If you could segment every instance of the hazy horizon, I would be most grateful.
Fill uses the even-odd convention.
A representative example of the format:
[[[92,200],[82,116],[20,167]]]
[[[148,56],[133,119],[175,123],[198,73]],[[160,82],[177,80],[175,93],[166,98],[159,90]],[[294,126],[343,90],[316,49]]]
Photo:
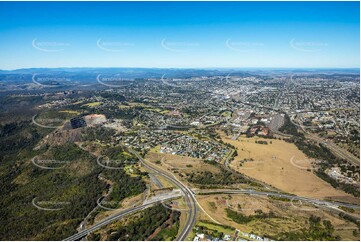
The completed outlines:
[[[0,69],[0,71],[10,71],[8,72],[21,70],[38,69],[177,69],[184,70],[188,69],[201,70],[355,70],[360,71],[360,67],[140,67],[142,66],[135,67],[131,67],[121,66],[117,67],[115,66],[109,67],[105,67],[93,66],[95,67],[87,66],[76,66],[72,67],[28,67],[13,69]]]

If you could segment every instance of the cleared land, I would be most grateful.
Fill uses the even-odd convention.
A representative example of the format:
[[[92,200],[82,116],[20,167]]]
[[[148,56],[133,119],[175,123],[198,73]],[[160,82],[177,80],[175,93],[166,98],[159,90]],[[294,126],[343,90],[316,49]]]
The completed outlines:
[[[221,172],[218,168],[212,165],[205,163],[200,159],[184,156],[162,153],[159,152],[159,148],[156,147],[147,153],[146,158],[150,161],[165,169],[174,171],[178,171],[180,173],[190,173],[193,171],[208,171],[214,173]]]
[[[296,202],[274,200],[270,198],[257,196],[243,195],[219,195],[205,195],[197,196],[197,200],[210,216],[221,224],[231,226],[243,232],[252,233],[262,236],[275,236],[283,232],[290,231],[296,231],[304,228],[310,216],[314,215],[327,220],[331,221],[335,229],[335,234],[340,235],[343,240],[353,240],[358,239],[351,234],[353,230],[357,229],[357,225],[339,218],[338,215],[312,206],[301,205]],[[255,215],[255,211],[260,209],[265,213],[273,212],[276,217],[268,218],[256,219],[250,222],[242,224],[239,224],[227,217],[226,208],[231,209],[246,216]],[[201,213],[200,219],[210,221],[209,217],[203,213]]]
[[[283,191],[301,196],[323,199],[333,199],[343,201],[358,203],[358,199],[340,190],[336,189],[315,175],[312,171],[311,160],[306,157],[294,144],[286,142],[282,140],[270,139],[264,139],[256,137],[248,138],[244,136],[240,136],[237,140],[233,140],[223,134],[221,136],[224,142],[231,144],[237,148],[237,155],[234,160],[229,164],[231,168],[275,187]],[[260,144],[255,142],[258,141],[265,141],[269,144]],[[244,159],[254,160],[243,162]]]

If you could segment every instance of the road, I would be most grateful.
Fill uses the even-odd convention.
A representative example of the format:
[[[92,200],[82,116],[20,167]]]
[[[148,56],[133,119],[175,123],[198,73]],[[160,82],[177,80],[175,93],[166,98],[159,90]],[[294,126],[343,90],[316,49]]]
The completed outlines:
[[[286,198],[291,200],[295,200],[302,201],[315,204],[315,205],[326,206],[330,207],[341,206],[354,209],[359,209],[360,207],[359,205],[340,202],[332,201],[328,201],[316,199],[312,198],[302,197],[295,195],[286,194],[274,192],[266,192],[251,190],[220,190],[208,191],[210,192],[200,190],[198,193],[205,194],[210,194],[214,193],[215,194],[219,193],[226,194],[244,194],[255,195],[272,196],[276,196],[282,198]]]
[[[287,198],[291,200],[297,200],[315,204],[317,205],[324,206],[332,207],[339,206],[343,206],[349,208],[355,209],[359,209],[361,207],[358,205],[345,203],[332,201],[326,201],[317,199],[302,197],[294,195],[285,194],[277,192],[272,191],[266,192],[251,190],[222,190],[222,193],[231,194],[245,194],[254,195],[277,196],[283,198]],[[230,171],[233,172],[235,171],[229,167],[230,158],[231,158],[234,151],[233,149],[233,152],[228,155],[224,163],[225,168]],[[256,182],[262,183],[260,181],[252,179]],[[267,187],[267,184],[261,183],[264,185]],[[201,191],[199,191],[203,193],[205,192]],[[213,192],[208,192],[211,193],[215,193]]]
[[[277,96],[275,102],[273,106],[274,109],[278,109],[279,107],[279,102],[281,98],[282,97],[285,90],[287,86],[287,82],[288,83],[286,79],[281,90]]]
[[[220,190],[204,191],[201,190],[196,193],[203,194],[245,194],[254,195],[273,196],[277,196],[281,198],[286,198],[292,201],[302,201],[320,206],[326,206],[330,208],[333,208],[341,206],[354,209],[359,209],[359,205],[330,201],[326,201],[317,199],[302,197],[294,195],[285,194],[273,192],[266,192],[251,190]],[[160,202],[169,200],[180,196],[178,194],[174,194],[174,196],[164,198],[148,202],[142,205],[135,207],[129,208],[105,219],[93,226],[69,237],[64,240],[67,241],[72,241],[79,240],[84,237],[90,233],[95,231],[106,225],[107,225],[125,216],[142,210],[155,205]],[[178,236],[177,240],[183,240],[187,238],[187,236],[193,227],[195,222],[195,211],[193,214],[189,214],[186,226],[182,232]],[[188,190],[192,195],[193,198],[195,193],[189,189]],[[187,204],[190,205],[190,203]],[[196,207],[193,208],[196,209]]]
[[[164,188],[162,184],[157,177],[153,174],[149,173],[149,176],[152,182],[160,189]]]
[[[293,124],[300,128],[302,131],[306,133],[308,138],[312,139],[317,142],[320,143],[321,143],[331,150],[332,153],[341,158],[349,161],[355,164],[356,165],[360,165],[360,159],[356,157],[349,152],[343,149],[332,142],[330,141],[326,141],[318,136],[307,131],[305,127],[301,124],[298,122],[293,122]]]
[[[177,179],[171,175],[168,175],[165,171],[158,168],[150,164],[139,155],[136,151],[130,149],[128,150],[138,158],[145,168],[151,171],[155,174],[163,177],[167,179],[174,184],[181,190],[184,195],[184,198],[189,208],[187,219],[185,226],[182,231],[178,235],[177,240],[181,241],[186,239],[189,234],[194,226],[196,221],[197,204],[195,199],[194,192],[187,187],[181,182]],[[97,224],[91,227],[69,237],[64,240],[68,241],[73,241],[78,240],[84,237],[88,234],[95,231],[104,226],[127,215],[137,212],[154,205],[162,201],[170,200],[170,197],[166,197],[165,199],[159,200],[154,201],[135,207],[127,209],[121,212],[107,218],[103,220]]]
[[[184,198],[189,208],[189,210],[186,223],[183,229],[179,234],[176,240],[185,240],[194,226],[196,221],[197,204],[194,192],[177,179],[174,175],[155,166],[144,159],[135,151],[131,149],[128,150],[138,158],[145,168],[151,171],[155,174],[163,177],[167,179],[178,187],[184,195]],[[297,200],[315,204],[321,206],[326,206],[330,208],[341,206],[354,209],[359,209],[359,205],[331,201],[327,201],[316,199],[296,196],[296,195],[285,194],[274,192],[266,192],[251,190],[217,190],[215,191],[200,191],[197,193],[206,194],[218,193],[231,194],[247,194],[252,195],[275,196],[292,200],[290,201]],[[109,217],[103,220],[97,224],[65,239],[69,241],[78,240],[106,225],[127,215],[137,212],[163,201],[171,199],[168,197],[163,200],[156,200],[136,207],[130,208]],[[229,164],[229,155],[225,162],[225,167],[231,170],[228,166]]]
[[[328,148],[337,156],[341,158],[349,161],[355,164],[356,165],[360,165],[360,159],[353,155],[349,152],[348,151],[343,149],[335,144],[331,142],[327,142],[321,138],[308,132],[304,127],[304,126],[291,120],[292,123],[298,127],[307,134],[309,138],[314,140],[317,142],[322,143]],[[242,104],[256,107],[261,108],[263,108],[275,111],[279,113],[283,112],[278,109],[277,109],[270,107],[259,105],[249,103],[241,102]]]
[[[318,142],[323,144],[328,148],[337,156],[338,156],[343,159],[347,160],[356,165],[360,165],[360,161],[359,158],[356,157],[347,151],[338,146],[332,142],[330,141],[326,141],[319,137],[315,135],[308,133],[308,137]]]
[[[133,154],[138,158],[145,168],[151,171],[155,174],[159,175],[167,179],[174,184],[181,190],[184,195],[184,197],[185,201],[189,208],[187,219],[185,226],[182,231],[178,234],[177,240],[182,241],[180,240],[185,240],[191,231],[194,226],[196,221],[197,205],[196,200],[194,194],[195,193],[191,190],[181,182],[172,174],[166,174],[169,173],[165,171],[157,167],[156,167],[148,162],[135,151],[134,150],[129,148],[129,151]]]
[[[152,206],[160,202],[161,201],[154,201],[154,202],[127,209],[109,217],[105,219],[93,226],[80,232],[69,237],[63,240],[68,241],[74,241],[79,240],[84,237],[90,233],[95,231],[102,227],[115,221],[125,216],[147,208]]]
[[[268,196],[271,195],[289,199],[294,200],[298,200],[313,203],[319,205],[325,205],[330,207],[333,206],[342,206],[355,209],[359,209],[359,205],[344,203],[340,202],[328,201],[320,200],[311,198],[301,197],[294,195],[285,194],[273,191],[264,183],[259,181],[252,178],[246,177],[254,181],[262,184],[269,189],[271,190],[267,192],[266,192],[251,190],[225,190],[222,192],[227,193],[235,193],[255,195],[264,195]],[[233,172],[237,172],[230,168],[229,165],[229,158],[231,158],[234,151],[233,149],[233,152],[228,156],[227,157],[224,163],[225,168],[230,171]]]

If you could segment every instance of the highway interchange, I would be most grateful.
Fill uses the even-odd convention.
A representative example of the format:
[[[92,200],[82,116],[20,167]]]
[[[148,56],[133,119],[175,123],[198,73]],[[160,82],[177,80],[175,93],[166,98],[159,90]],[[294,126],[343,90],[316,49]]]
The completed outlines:
[[[182,229],[178,234],[176,240],[181,241],[186,240],[193,228],[196,222],[197,212],[197,204],[199,205],[196,199],[194,190],[193,191],[180,181],[171,173],[152,164],[144,159],[139,153],[134,150],[129,148],[129,151],[137,157],[141,163],[151,174],[161,176],[172,183],[181,190],[187,206],[188,206],[186,223]],[[276,191],[269,191],[267,192],[251,190],[220,190],[216,191],[197,191],[198,194],[212,194],[216,193],[229,194],[242,194],[266,196],[274,196],[287,199],[293,204],[294,201],[300,201],[319,206],[327,207],[327,208],[340,211],[339,206],[354,209],[359,209],[359,205],[345,203],[332,201],[328,201],[316,199],[281,193]],[[160,199],[135,207],[129,208],[109,217],[94,225],[64,240],[78,240],[106,225],[127,215],[137,212],[165,201],[171,199],[171,197],[167,197],[165,200]],[[337,155],[342,158],[355,162],[355,157],[346,154],[338,147],[328,142],[327,145],[322,139],[307,132],[301,124],[294,123],[313,139],[316,141],[324,143]],[[229,166],[229,158],[233,156],[230,155],[226,159],[224,163],[226,169],[233,171]],[[174,195],[174,199],[180,197]]]
[[[155,202],[146,204],[135,207],[129,208],[116,214],[111,216],[92,226],[91,227],[73,235],[63,240],[68,241],[74,241],[79,240],[84,237],[88,235],[90,233],[95,231],[108,224],[112,223],[112,222],[121,218],[125,216],[147,208],[150,207],[156,203],[160,202],[158,201]]]
[[[181,241],[186,240],[193,228],[196,222],[197,208],[197,201],[194,192],[180,181],[171,173],[153,165],[142,157],[139,153],[132,149],[128,150],[136,156],[144,167],[154,175],[158,175],[163,177],[172,183],[182,191],[185,202],[188,207],[187,216],[187,220],[182,230],[177,236],[176,240]],[[242,194],[266,196],[276,196],[282,198],[289,199],[293,205],[293,201],[301,201],[312,204],[316,206],[322,206],[339,211],[339,206],[354,209],[359,209],[359,205],[345,203],[332,201],[327,201],[316,199],[281,193],[276,191],[265,192],[252,190],[221,190],[217,191],[198,191],[197,194],[212,194],[216,193],[229,194]],[[165,200],[154,200],[155,201],[135,207],[127,209],[105,219],[95,225],[91,226],[91,227],[71,236],[64,240],[78,240],[84,237],[88,234],[112,222],[125,216],[139,211],[164,201]],[[307,132],[302,125],[298,123],[293,123],[316,141],[321,142],[328,146],[337,156],[351,161],[355,163],[355,158],[359,163],[359,160],[341,149],[330,143],[326,143],[320,138]],[[224,163],[226,169],[233,171],[229,166],[229,159],[231,156],[230,154],[226,159]],[[273,110],[280,111],[276,108],[266,107]],[[169,196],[166,200],[170,200]]]
[[[197,194],[203,194],[201,195],[212,194],[246,194],[250,195],[271,196],[276,196],[282,198],[286,198],[293,202],[297,201],[301,201],[312,204],[316,206],[325,206],[329,208],[338,210],[337,207],[341,206],[353,209],[359,209],[359,205],[344,203],[340,202],[328,201],[286,194],[273,192],[266,192],[251,190],[227,190],[219,189],[221,190],[207,191],[197,191]],[[104,226],[109,224],[116,220],[123,218],[123,217],[142,210],[168,200],[170,200],[173,198],[168,198],[163,200],[161,199],[152,201],[152,202],[127,209],[109,217],[94,225],[84,230],[65,239],[67,241],[71,241],[78,240],[84,237],[88,234],[97,230]],[[195,223],[196,219],[196,212],[192,213],[189,213],[186,225],[178,236],[177,240],[185,240],[192,229]],[[192,209],[196,210],[196,202],[192,203],[189,198],[187,205]],[[192,195],[191,197],[195,199],[193,191],[187,188]],[[174,199],[179,197],[178,195],[174,195]],[[159,175],[163,173],[157,173]]]
[[[197,204],[196,199],[194,193],[186,186],[176,178],[173,174],[171,175],[166,174],[166,172],[152,165],[151,165],[142,157],[135,151],[131,149],[129,149],[131,153],[132,153],[138,158],[145,168],[151,171],[156,174],[161,176],[165,178],[171,182],[179,188],[183,192],[185,200],[186,203],[189,208],[187,217],[187,221],[185,225],[186,227],[179,234],[177,238],[177,240],[185,240],[193,228],[195,224],[196,220],[197,207],[196,202]]]
[[[175,239],[181,241],[186,240],[193,228],[196,222],[197,210],[197,201],[195,195],[195,193],[204,195],[209,194],[242,194],[266,196],[274,196],[289,199],[293,205],[293,201],[301,201],[312,204],[316,206],[324,206],[333,209],[339,210],[338,207],[341,206],[353,209],[359,209],[359,205],[345,203],[332,201],[326,201],[322,200],[275,192],[265,192],[261,191],[237,189],[233,190],[228,190],[222,189],[209,191],[205,190],[200,190],[196,192],[193,191],[176,178],[173,174],[169,174],[168,172],[153,165],[141,157],[139,153],[131,149],[128,150],[135,155],[146,169],[152,173],[163,177],[171,182],[181,190],[187,206],[188,206],[187,217],[186,223]],[[172,200],[172,197],[168,197],[164,199],[153,200],[152,202],[129,208],[109,217],[90,227],[65,239],[67,241],[72,241],[79,240],[102,227],[111,223],[116,220],[123,218],[123,217],[142,210],[168,200]],[[175,194],[174,199],[180,197]]]

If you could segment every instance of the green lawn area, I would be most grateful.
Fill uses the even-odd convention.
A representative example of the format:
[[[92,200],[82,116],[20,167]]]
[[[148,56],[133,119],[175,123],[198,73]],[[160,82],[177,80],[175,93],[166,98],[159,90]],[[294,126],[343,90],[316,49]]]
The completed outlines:
[[[83,106],[94,107],[98,106],[102,103],[100,102],[91,102],[93,103],[88,103],[83,105]]]
[[[200,221],[195,225],[198,226],[202,226],[207,228],[211,230],[215,230],[220,232],[224,232],[222,233],[232,235],[235,233],[235,229],[226,228],[220,225],[216,225],[214,224],[208,223],[201,221]]]
[[[232,114],[232,112],[228,111],[226,111],[222,113],[222,116],[225,117],[230,117]]]
[[[160,152],[160,145],[158,145],[154,147],[149,150],[149,152],[153,152],[158,153]]]

